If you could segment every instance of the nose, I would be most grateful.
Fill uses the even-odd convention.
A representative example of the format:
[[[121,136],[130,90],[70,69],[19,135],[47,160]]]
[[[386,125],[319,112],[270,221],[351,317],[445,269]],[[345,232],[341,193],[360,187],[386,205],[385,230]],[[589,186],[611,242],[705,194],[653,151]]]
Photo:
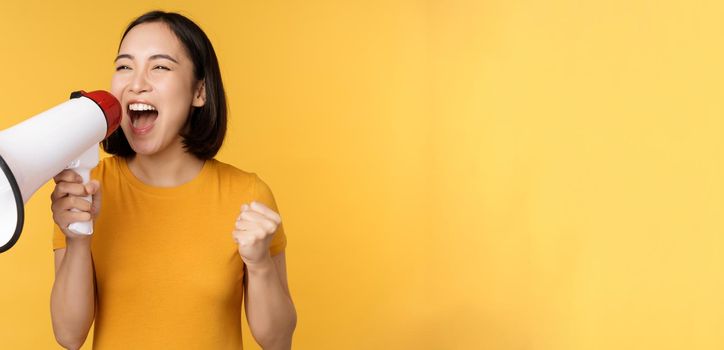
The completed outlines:
[[[151,90],[150,84],[146,78],[144,71],[138,69],[134,74],[129,86],[129,91],[139,94],[143,92],[147,92]]]

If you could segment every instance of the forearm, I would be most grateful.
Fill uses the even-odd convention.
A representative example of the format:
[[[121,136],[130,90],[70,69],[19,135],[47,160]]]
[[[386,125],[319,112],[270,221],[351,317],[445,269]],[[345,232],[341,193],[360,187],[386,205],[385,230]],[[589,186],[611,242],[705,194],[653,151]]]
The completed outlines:
[[[67,348],[79,348],[85,340],[94,318],[95,307],[92,260],[90,246],[90,240],[69,243],[54,282],[51,294],[51,316],[54,333],[58,343]]]
[[[291,299],[283,287],[274,263],[270,257],[263,262],[252,266],[247,265],[247,275],[246,313],[252,335],[264,349],[290,349],[292,336],[296,325],[296,312]]]

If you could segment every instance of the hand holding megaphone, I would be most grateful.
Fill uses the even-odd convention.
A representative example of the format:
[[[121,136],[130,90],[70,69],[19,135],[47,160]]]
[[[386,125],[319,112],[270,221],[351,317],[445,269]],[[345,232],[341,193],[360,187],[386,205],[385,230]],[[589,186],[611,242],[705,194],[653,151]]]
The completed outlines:
[[[71,169],[66,169],[54,177],[55,187],[51,195],[53,218],[54,222],[58,225],[66,236],[72,239],[82,237],[90,237],[92,232],[92,222],[99,213],[101,205],[101,187],[99,181],[93,180],[84,183],[84,177],[80,175],[75,171]],[[79,225],[88,225],[90,232],[78,228]]]
[[[9,249],[16,243],[21,233],[24,221],[24,205],[29,199],[42,185],[65,169],[72,169],[80,174],[86,184],[89,180],[90,170],[98,164],[98,144],[117,129],[122,115],[120,104],[113,95],[104,91],[94,91],[89,93],[78,91],[71,94],[71,99],[8,129],[0,131],[0,253]],[[70,224],[68,229],[79,234],[91,234],[93,225],[89,220]]]

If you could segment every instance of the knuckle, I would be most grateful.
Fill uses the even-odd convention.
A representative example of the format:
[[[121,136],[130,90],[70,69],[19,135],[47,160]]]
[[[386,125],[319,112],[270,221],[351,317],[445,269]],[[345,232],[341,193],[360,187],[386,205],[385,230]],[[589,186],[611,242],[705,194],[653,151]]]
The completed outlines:
[[[54,222],[60,226],[61,227],[66,227],[68,223],[67,217],[65,215],[59,214],[55,214],[54,217]]]
[[[267,223],[266,227],[269,232],[274,232],[276,230],[277,226],[275,223],[271,222],[267,222]]]
[[[51,210],[55,212],[64,210],[64,209],[67,204],[68,199],[66,198],[57,198],[52,202],[51,206]]]
[[[53,180],[57,183],[58,183],[64,180],[65,176],[65,174],[67,170],[63,170],[65,171],[62,171],[53,177]]]
[[[58,193],[63,193],[67,192],[65,190],[67,186],[67,182],[60,181],[62,182],[58,182],[56,186],[54,191]]]

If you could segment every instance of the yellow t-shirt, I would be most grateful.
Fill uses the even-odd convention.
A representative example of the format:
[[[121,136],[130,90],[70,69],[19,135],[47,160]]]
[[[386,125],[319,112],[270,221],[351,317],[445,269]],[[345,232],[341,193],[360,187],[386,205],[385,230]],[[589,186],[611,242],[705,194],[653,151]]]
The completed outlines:
[[[91,247],[96,279],[98,309],[95,317],[93,349],[242,349],[241,323],[243,263],[231,234],[243,204],[256,200],[278,212],[271,189],[256,175],[215,160],[206,161],[200,173],[193,180],[178,187],[162,188],[146,185],[133,175],[122,157],[107,157],[91,172],[91,178],[100,181],[102,188],[101,211],[95,222]],[[281,224],[270,243],[270,254],[275,255],[285,250],[286,238]],[[65,237],[56,224],[53,241],[53,249],[65,248]]]

